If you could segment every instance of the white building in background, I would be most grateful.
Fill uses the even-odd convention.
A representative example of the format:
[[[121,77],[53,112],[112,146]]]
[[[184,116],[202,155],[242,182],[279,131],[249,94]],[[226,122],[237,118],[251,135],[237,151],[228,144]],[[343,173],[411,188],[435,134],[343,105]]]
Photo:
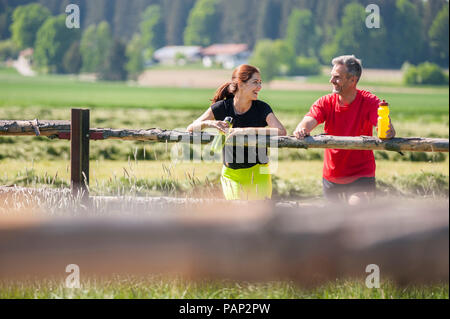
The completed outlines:
[[[201,46],[167,46],[159,49],[155,51],[153,56],[155,60],[162,64],[169,65],[183,65],[187,63],[197,62],[201,60]]]
[[[214,44],[201,50],[201,53],[203,57],[202,62],[205,67],[211,67],[214,63],[222,65],[225,69],[232,69],[239,65],[248,63],[248,60],[251,54],[248,48],[248,44]]]
[[[21,74],[25,76],[34,76],[37,74],[32,70],[31,66],[33,61],[33,56],[34,50],[31,48],[27,48],[27,49],[20,51],[19,55],[17,60],[13,61],[12,66]]]

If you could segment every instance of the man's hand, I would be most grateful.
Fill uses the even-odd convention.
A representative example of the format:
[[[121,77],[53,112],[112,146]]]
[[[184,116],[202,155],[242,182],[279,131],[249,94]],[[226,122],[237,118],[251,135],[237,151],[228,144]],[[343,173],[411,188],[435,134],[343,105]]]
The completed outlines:
[[[318,124],[317,120],[315,120],[315,118],[309,116],[305,116],[303,120],[299,123],[293,133],[294,136],[298,139],[302,139],[310,135],[310,133]]]
[[[389,116],[389,128],[386,132],[386,137],[382,139],[390,139],[395,137],[396,133],[396,132],[392,124],[391,119]],[[376,127],[376,131],[378,132],[378,127]]]
[[[391,122],[391,118],[389,116],[389,128],[387,132],[386,130],[386,138],[389,139],[394,138],[396,134],[395,130]]]
[[[293,133],[296,138],[298,139],[302,139],[308,136],[309,136],[309,132],[305,129],[307,128],[296,128],[296,129]]]

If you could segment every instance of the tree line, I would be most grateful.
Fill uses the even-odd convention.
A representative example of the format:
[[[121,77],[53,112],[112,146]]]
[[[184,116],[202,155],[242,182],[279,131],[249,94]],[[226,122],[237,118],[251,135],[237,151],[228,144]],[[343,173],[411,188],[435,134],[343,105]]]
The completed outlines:
[[[79,71],[107,73],[108,68],[116,68],[118,63],[124,67],[115,76],[122,77],[127,72],[133,77],[141,71],[156,49],[165,45],[197,45],[206,46],[213,43],[246,43],[254,50],[253,61],[264,64],[276,74],[315,74],[321,64],[328,64],[333,56],[344,54],[354,54],[362,59],[365,67],[399,68],[406,62],[414,64],[427,61],[434,62],[448,68],[448,0],[379,0],[375,2],[380,7],[380,28],[367,28],[365,22],[368,14],[365,9],[372,0],[191,0],[135,0],[128,2],[115,0],[77,1],[42,0],[38,1],[18,1],[0,0],[0,39],[9,39],[0,42],[0,56],[3,47],[35,47],[35,63],[49,72],[70,72]],[[69,2],[79,5],[81,12],[81,29],[77,31],[63,27],[63,11]],[[32,2],[34,10],[25,5]]]

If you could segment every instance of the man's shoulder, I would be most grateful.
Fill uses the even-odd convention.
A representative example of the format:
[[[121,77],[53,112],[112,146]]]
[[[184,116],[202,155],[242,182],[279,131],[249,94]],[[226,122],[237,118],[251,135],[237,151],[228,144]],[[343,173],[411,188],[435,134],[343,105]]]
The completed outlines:
[[[374,94],[366,90],[362,90],[358,89],[358,94],[360,94],[364,101],[370,102],[377,103],[379,102],[379,98]]]
[[[325,105],[333,103],[338,97],[339,96],[335,93],[331,93],[326,95],[325,95],[321,97],[316,100],[315,104],[320,104]]]

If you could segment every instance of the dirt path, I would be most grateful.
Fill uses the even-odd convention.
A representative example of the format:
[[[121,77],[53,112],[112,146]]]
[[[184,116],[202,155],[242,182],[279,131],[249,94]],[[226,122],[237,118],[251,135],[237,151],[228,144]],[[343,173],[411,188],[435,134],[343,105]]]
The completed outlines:
[[[200,70],[148,70],[141,74],[138,80],[139,85],[154,87],[170,87],[193,88],[202,88],[215,89],[230,79],[231,70]],[[304,77],[297,80],[275,80],[268,84],[263,84],[263,88],[268,88],[276,90],[320,91],[330,92],[331,86],[327,83],[306,83]],[[372,86],[362,86],[360,87],[373,92],[382,91],[388,93],[433,94],[434,89],[420,88],[394,87],[384,86]],[[398,81],[401,77],[401,70],[370,70],[365,70],[364,77],[366,81]]]

